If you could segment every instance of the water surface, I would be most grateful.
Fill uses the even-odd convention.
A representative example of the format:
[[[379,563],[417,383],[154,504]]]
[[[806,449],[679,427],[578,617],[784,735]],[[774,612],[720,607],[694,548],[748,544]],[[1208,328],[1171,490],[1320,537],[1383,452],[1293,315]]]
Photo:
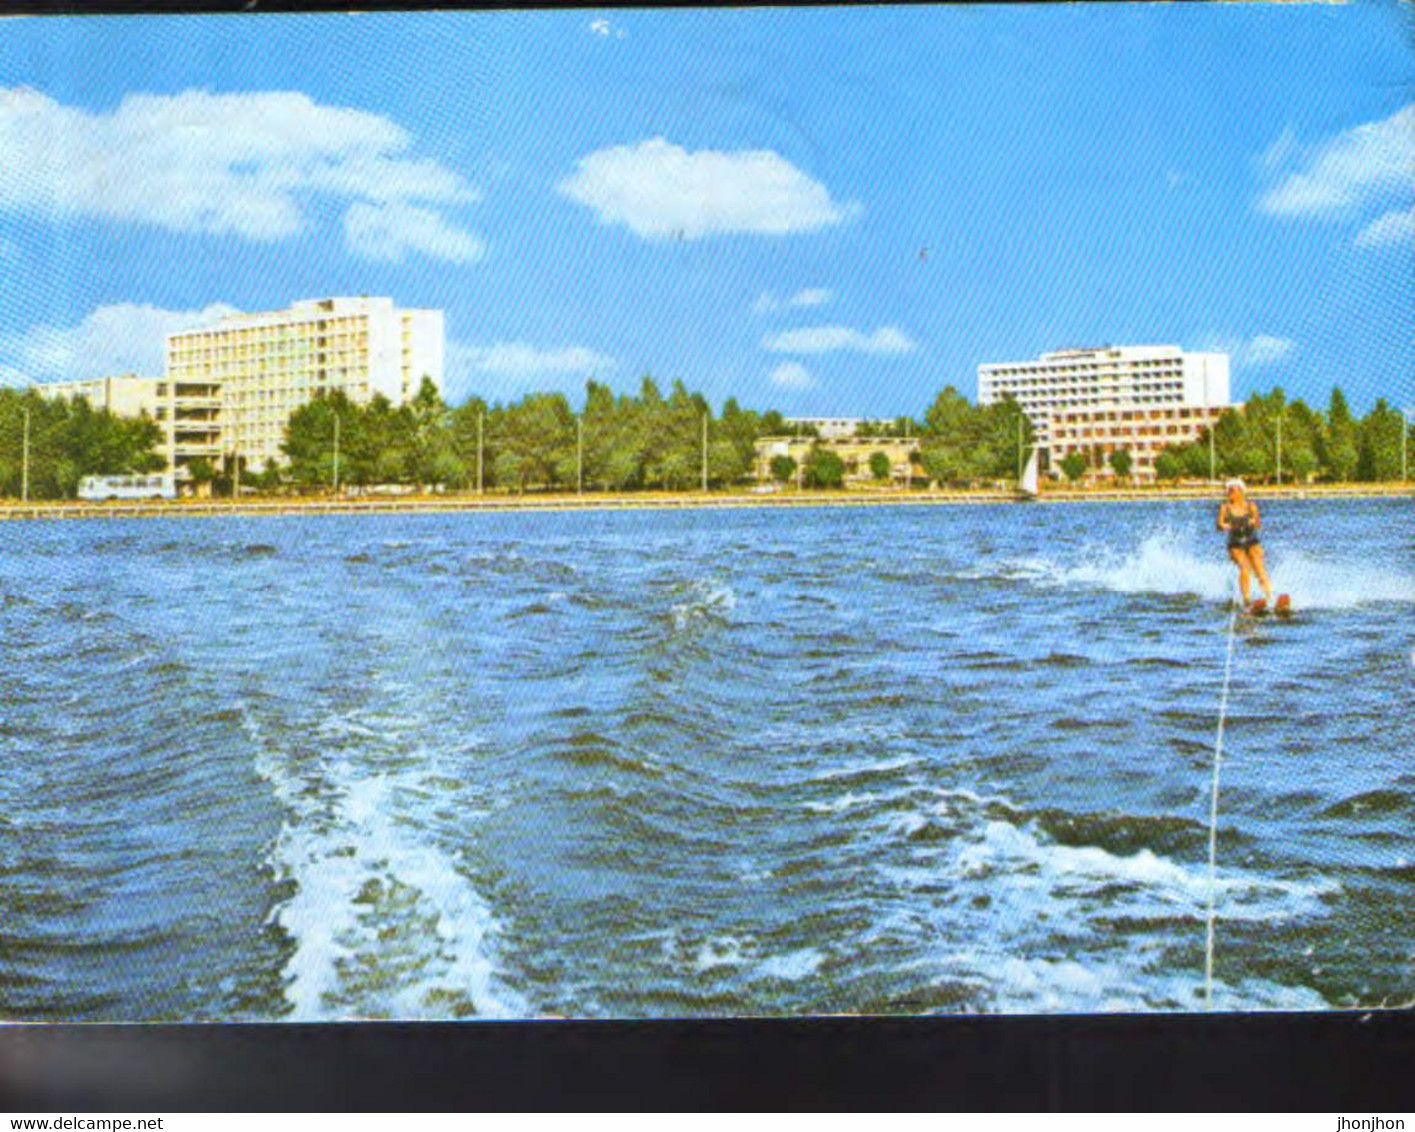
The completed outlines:
[[[1209,790],[1233,581],[1207,502],[668,512],[326,516],[0,525],[0,1016],[16,1019],[332,1019],[1194,1009],[1202,1005]],[[1415,541],[1409,501],[1274,501],[1264,506],[1269,563],[1299,617],[1239,624],[1227,717],[1219,841],[1216,1005],[1229,1009],[1345,1007],[1415,999]]]

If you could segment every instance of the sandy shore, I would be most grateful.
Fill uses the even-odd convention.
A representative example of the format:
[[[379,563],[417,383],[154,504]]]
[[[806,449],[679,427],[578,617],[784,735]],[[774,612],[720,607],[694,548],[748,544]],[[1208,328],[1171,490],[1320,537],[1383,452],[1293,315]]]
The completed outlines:
[[[1051,489],[1032,500],[1007,490],[939,491],[881,491],[789,492],[762,494],[736,492],[686,493],[475,495],[441,495],[354,497],[303,497],[232,500],[223,499],[92,503],[68,501],[22,503],[16,500],[0,500],[0,520],[49,520],[111,518],[208,517],[226,515],[274,515],[520,511],[907,506],[1017,503],[1130,502],[1221,498],[1221,487],[1200,485],[1178,487],[1082,490]],[[1402,497],[1415,498],[1415,483],[1253,487],[1249,493],[1257,498]]]

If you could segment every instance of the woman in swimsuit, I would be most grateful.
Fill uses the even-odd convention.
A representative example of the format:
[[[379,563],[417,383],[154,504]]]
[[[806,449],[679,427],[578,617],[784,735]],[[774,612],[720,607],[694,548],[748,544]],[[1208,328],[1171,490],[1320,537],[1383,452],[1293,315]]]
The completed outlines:
[[[1272,589],[1265,566],[1264,553],[1258,537],[1261,521],[1256,503],[1246,499],[1245,486],[1240,479],[1230,479],[1226,485],[1227,500],[1219,508],[1217,524],[1219,530],[1226,531],[1228,536],[1227,545],[1230,557],[1238,566],[1241,595],[1244,606],[1249,607],[1251,576],[1256,573],[1262,588],[1265,601],[1272,601]]]

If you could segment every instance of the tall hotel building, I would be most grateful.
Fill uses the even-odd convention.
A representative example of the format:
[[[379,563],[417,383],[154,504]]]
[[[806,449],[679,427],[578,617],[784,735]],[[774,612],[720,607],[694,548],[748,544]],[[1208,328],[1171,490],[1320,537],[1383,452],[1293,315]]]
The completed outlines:
[[[1072,451],[1085,455],[1091,467],[1107,475],[1106,461],[1112,452],[1123,449],[1130,452],[1134,476],[1153,478],[1155,457],[1169,445],[1193,442],[1229,406],[1229,358],[1223,353],[1189,353],[1177,346],[1160,345],[1058,350],[1031,361],[984,364],[978,368],[979,404],[993,404],[1010,393],[1036,427],[1038,447],[1053,468]]]
[[[299,301],[286,310],[228,316],[212,327],[169,334],[166,345],[166,377],[158,391],[165,404],[169,465],[178,469],[199,458],[230,466],[239,456],[252,471],[282,458],[281,445],[290,414],[320,392],[342,391],[354,403],[365,406],[378,393],[397,406],[415,396],[425,376],[442,389],[444,356],[443,311],[396,308],[390,299],[359,297]]]

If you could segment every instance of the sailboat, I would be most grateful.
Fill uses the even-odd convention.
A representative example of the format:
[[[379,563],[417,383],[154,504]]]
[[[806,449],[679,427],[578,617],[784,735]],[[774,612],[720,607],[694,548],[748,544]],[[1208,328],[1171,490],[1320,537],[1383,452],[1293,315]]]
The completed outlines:
[[[1035,500],[1038,495],[1038,450],[1033,446],[1019,483],[1019,492],[1024,500]]]

